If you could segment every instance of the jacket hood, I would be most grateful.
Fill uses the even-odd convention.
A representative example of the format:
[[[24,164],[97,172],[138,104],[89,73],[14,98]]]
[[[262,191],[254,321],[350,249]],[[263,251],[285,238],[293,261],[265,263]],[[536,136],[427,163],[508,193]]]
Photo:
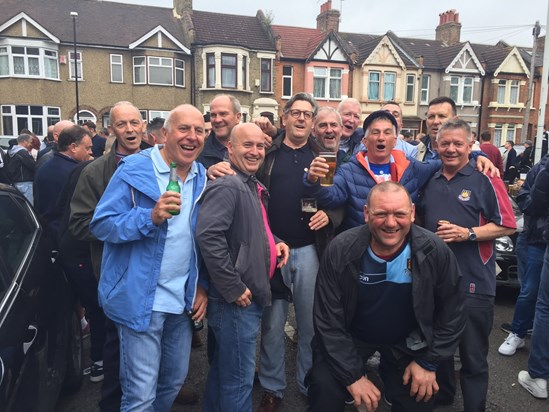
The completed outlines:
[[[16,153],[22,150],[26,150],[25,148],[19,145],[16,145],[14,146],[8,150],[8,153],[10,157],[13,157],[15,154]]]

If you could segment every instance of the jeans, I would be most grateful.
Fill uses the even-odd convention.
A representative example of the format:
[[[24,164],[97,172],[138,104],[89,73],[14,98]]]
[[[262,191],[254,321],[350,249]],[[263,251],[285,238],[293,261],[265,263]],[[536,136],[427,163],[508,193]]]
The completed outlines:
[[[549,342],[549,246],[547,246],[545,253],[539,288],[538,297],[536,305],[534,320],[534,329],[531,340],[530,349],[530,353],[528,363],[528,369],[529,373],[532,378],[538,378],[549,379],[549,345],[546,343]]]
[[[121,324],[116,324],[120,342],[120,382],[122,389],[121,411],[145,411],[168,412],[185,380],[188,370],[192,336],[191,319],[185,314],[172,314],[153,311],[148,330],[144,332],[137,332]]]
[[[263,308],[252,301],[251,305],[244,308],[238,306],[234,303],[227,303],[210,284],[208,303],[208,323],[209,331],[215,336],[215,345],[206,384],[203,412],[235,411],[252,411],[252,393],[255,370],[256,342]]]
[[[515,248],[515,252],[517,260],[517,277],[520,285],[522,285],[522,277],[525,270],[527,257],[528,245],[527,241],[526,232],[520,232],[517,237]]]
[[[33,187],[33,183],[32,181],[30,182],[18,182],[13,184],[29,202],[32,205],[34,205]]]
[[[291,249],[289,261],[282,269],[282,274],[285,284],[289,286],[293,284],[292,290],[298,334],[298,340],[296,376],[298,386],[302,394],[307,395],[307,390],[304,383],[305,376],[312,365],[312,358],[311,341],[314,334],[313,327],[313,315],[312,315],[316,278],[319,267],[319,262],[315,246],[309,245],[304,247]],[[262,319],[259,380],[264,390],[272,393],[278,397],[282,397],[286,386],[284,355],[284,328],[287,317],[289,301],[278,299],[273,301],[272,306],[265,309]]]
[[[528,329],[532,328],[540,280],[540,276],[543,264],[543,258],[545,251],[545,246],[537,245],[527,245],[526,254],[526,260],[523,271],[520,277],[520,285],[521,283],[520,293],[517,299],[512,325],[512,331],[517,334],[520,338],[524,338],[527,334]]]

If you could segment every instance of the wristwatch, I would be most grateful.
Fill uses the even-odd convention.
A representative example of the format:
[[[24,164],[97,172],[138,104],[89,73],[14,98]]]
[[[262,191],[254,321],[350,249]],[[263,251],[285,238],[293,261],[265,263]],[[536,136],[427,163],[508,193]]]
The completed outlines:
[[[469,233],[468,240],[471,241],[475,241],[477,239],[477,235],[476,234],[472,228],[468,228]]]

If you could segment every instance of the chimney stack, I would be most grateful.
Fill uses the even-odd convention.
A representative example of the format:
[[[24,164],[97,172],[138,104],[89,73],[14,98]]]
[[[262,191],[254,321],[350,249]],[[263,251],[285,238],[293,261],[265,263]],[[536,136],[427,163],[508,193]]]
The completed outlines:
[[[338,33],[339,29],[339,25],[340,13],[338,10],[332,9],[332,0],[328,0],[321,5],[320,13],[317,17],[317,29],[323,32],[333,31]]]
[[[185,12],[192,13],[193,7],[193,1],[191,0],[173,0],[173,7],[174,15],[177,16],[183,16]]]
[[[457,13],[455,9],[453,9],[439,14],[439,24],[436,29],[436,40],[443,41],[448,45],[452,45],[460,43],[461,24],[459,21],[459,13]]]

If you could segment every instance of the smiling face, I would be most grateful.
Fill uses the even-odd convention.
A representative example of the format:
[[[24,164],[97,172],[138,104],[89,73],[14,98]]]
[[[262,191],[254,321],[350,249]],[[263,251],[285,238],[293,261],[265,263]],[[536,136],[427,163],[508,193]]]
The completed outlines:
[[[228,142],[229,137],[232,130],[236,125],[240,123],[241,113],[235,111],[232,102],[228,96],[218,96],[211,101],[210,108],[210,112],[211,126],[217,138],[224,143]]]
[[[305,144],[311,132],[313,123],[313,107],[308,101],[302,100],[296,100],[288,111],[288,112],[284,114],[284,122],[286,126],[286,137],[291,143],[291,144],[299,147]]]
[[[233,130],[227,147],[231,163],[237,167],[241,171],[250,175],[254,175],[262,164],[265,157],[265,141],[261,129],[256,125],[252,123],[237,125]]]
[[[389,119],[380,118],[373,121],[368,128],[367,135],[362,139],[367,149],[368,161],[375,164],[384,164],[389,162],[391,153],[395,146],[396,142],[395,128]]]
[[[364,208],[365,220],[371,232],[371,239],[370,246],[375,253],[382,256],[390,256],[396,253],[401,247],[405,241],[415,217],[415,209],[403,187],[394,188],[392,187],[385,191],[376,190],[370,197],[369,204]]]
[[[179,168],[188,169],[194,160],[198,157],[204,146],[204,123],[203,116],[193,105],[181,105],[172,110],[168,118],[167,128],[162,128],[162,132],[166,140],[165,147],[168,162],[175,162]]]
[[[313,132],[314,135],[322,146],[330,151],[337,152],[342,131],[341,121],[336,112],[319,110],[315,122]]]
[[[443,129],[438,137],[436,141],[436,147],[443,165],[444,172],[453,174],[462,169],[469,161],[469,155],[471,152],[473,143],[470,136],[467,136],[466,130],[459,128],[453,129]]]
[[[428,135],[430,136],[431,140],[435,140],[439,129],[442,124],[448,120],[455,117],[451,103],[443,102],[445,103],[436,104],[429,106],[426,117],[426,124]]]
[[[117,146],[117,152],[127,155],[139,152],[142,136],[145,131],[145,126],[140,113],[137,108],[131,105],[121,104],[113,108],[111,114],[112,123],[109,127],[110,132],[116,136]]]
[[[339,109],[340,114],[342,118],[342,122],[343,126],[342,131],[342,138],[346,139],[350,137],[355,131],[361,122],[361,109],[360,105],[353,102],[344,102]]]

